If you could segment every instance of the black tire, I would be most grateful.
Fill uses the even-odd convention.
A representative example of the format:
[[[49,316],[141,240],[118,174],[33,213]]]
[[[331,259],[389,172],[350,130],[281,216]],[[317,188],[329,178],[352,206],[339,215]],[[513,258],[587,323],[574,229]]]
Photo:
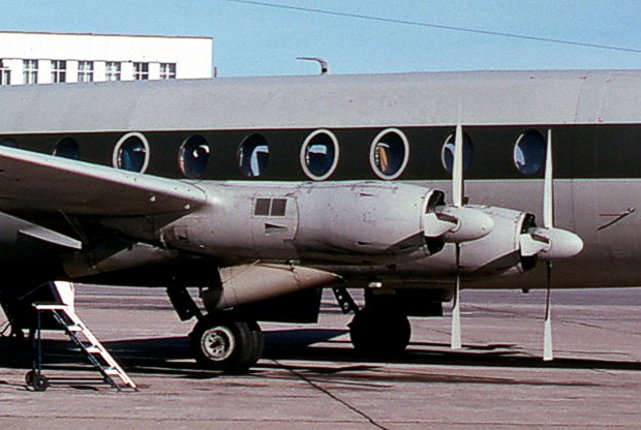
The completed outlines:
[[[27,386],[33,386],[34,376],[36,375],[36,371],[35,370],[31,370],[25,374],[25,382]]]
[[[250,321],[252,322],[248,322],[252,337],[252,343],[251,347],[252,351],[247,360],[248,367],[255,365],[262,356],[264,349],[264,334],[259,326],[256,322]]]
[[[33,376],[32,387],[33,387],[35,391],[44,391],[48,388],[49,384],[48,380],[44,375],[40,374],[34,374]]]
[[[411,335],[411,327],[408,318],[401,313],[386,308],[370,309],[366,307],[357,313],[349,324],[351,341],[356,350],[360,353],[376,356],[392,356],[401,354],[405,349],[409,343]]]
[[[243,372],[253,365],[257,359],[252,362],[253,355],[254,335],[246,322],[234,320],[231,316],[216,314],[210,314],[199,320],[190,335],[190,344],[197,363],[204,368],[234,372]]]

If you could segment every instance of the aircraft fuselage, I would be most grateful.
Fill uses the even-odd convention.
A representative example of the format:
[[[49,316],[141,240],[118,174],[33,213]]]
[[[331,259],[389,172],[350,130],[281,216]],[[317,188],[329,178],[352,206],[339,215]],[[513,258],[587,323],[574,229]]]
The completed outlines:
[[[224,203],[177,220],[113,220],[106,223],[128,235],[199,255],[212,255],[219,261],[261,260],[296,261],[335,272],[358,284],[380,279],[393,285],[422,286],[447,280],[455,270],[453,244],[445,244],[442,250],[411,249],[382,256],[366,248],[391,246],[411,238],[411,222],[418,232],[423,201],[407,204],[417,208],[412,214],[386,191],[361,207],[362,189],[350,195],[349,186],[391,188],[418,189],[417,197],[438,188],[451,201],[451,149],[455,126],[460,123],[465,134],[465,195],[471,204],[505,208],[534,214],[540,221],[543,178],[541,144],[549,130],[554,140],[555,224],[578,234],[586,245],[578,256],[555,263],[554,287],[639,286],[641,277],[635,265],[641,260],[640,221],[635,211],[641,196],[641,167],[638,161],[638,143],[641,139],[641,114],[636,104],[641,85],[640,72],[595,71],[589,72],[488,72],[274,78],[218,79],[210,81],[128,83],[12,88],[1,89],[0,139],[5,145],[192,183],[206,191],[210,200]],[[493,272],[494,258],[472,258],[479,254],[473,242],[461,244],[462,269],[470,286],[531,288],[543,285],[543,270],[526,271],[511,262]],[[357,208],[353,215],[362,221],[358,227],[349,224],[350,208]],[[5,200],[5,211],[18,215],[23,211]],[[275,215],[273,205],[285,204],[289,207]],[[50,227],[61,227],[61,220],[50,220]]]

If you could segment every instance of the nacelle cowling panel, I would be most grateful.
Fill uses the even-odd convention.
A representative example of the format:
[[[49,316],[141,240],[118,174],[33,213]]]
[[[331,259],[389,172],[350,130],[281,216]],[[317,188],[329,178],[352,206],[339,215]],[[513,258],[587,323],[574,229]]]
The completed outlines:
[[[293,242],[302,257],[317,257],[344,260],[357,260],[365,258],[381,258],[393,261],[400,258],[406,258],[415,253],[411,258],[423,257],[429,254],[426,244],[424,229],[424,215],[428,202],[434,191],[427,188],[405,184],[371,183],[361,183],[348,186],[343,185],[325,186],[311,186],[302,187],[298,196],[298,202],[300,215],[298,231]]]

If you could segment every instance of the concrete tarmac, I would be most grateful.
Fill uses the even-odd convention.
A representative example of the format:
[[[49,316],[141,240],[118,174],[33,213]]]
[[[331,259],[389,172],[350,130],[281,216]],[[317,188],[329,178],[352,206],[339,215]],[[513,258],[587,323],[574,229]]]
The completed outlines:
[[[342,315],[329,294],[324,295],[321,319],[318,325],[261,324],[266,333],[265,357],[245,376],[199,370],[191,358],[186,335],[193,324],[179,322],[162,290],[77,286],[77,313],[120,361],[141,390],[117,392],[99,381],[82,381],[76,378],[96,376],[59,333],[45,333],[45,376],[75,379],[53,384],[45,393],[27,390],[23,377],[31,365],[29,346],[0,337],[0,429],[203,429],[440,429],[641,429],[641,289],[553,291],[553,324],[555,361],[546,364],[541,361],[545,293],[538,291],[525,295],[516,291],[464,291],[462,295],[463,350],[449,350],[450,313],[444,318],[412,319],[412,342],[404,355],[388,361],[359,356],[351,347],[346,327],[351,317]]]

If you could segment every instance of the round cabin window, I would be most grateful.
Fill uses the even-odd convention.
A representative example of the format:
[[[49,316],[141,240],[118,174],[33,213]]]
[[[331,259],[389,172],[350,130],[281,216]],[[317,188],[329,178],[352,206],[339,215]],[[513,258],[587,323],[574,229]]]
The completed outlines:
[[[544,164],[546,151],[544,138],[537,130],[529,130],[520,135],[515,144],[513,158],[515,166],[519,172],[525,175],[532,175],[538,172]]]
[[[409,156],[409,145],[406,137],[399,129],[386,129],[377,135],[373,141],[370,148],[370,164],[375,174],[381,179],[390,180],[398,178],[403,172],[408,162]]]
[[[302,169],[309,178],[318,181],[327,179],[334,171],[337,165],[339,154],[339,148],[337,139],[334,134],[327,130],[317,130],[310,134],[305,140],[301,149],[300,156],[300,161]]]
[[[146,139],[141,133],[134,132],[124,135],[118,142],[114,150],[113,157],[113,164],[115,168],[137,172],[144,172],[148,166],[149,160],[149,145]]]
[[[179,165],[181,170],[186,177],[192,179],[200,177],[204,172],[208,164],[210,152],[210,147],[204,138],[199,135],[195,135],[188,138],[182,145],[179,152]]]
[[[80,152],[78,143],[72,138],[67,137],[57,142],[53,150],[52,155],[72,159],[79,159]]]
[[[238,154],[238,161],[241,172],[244,176],[249,178],[258,177],[264,174],[267,168],[269,157],[269,147],[265,138],[259,134],[253,134],[244,139],[240,146]]]
[[[18,145],[15,139],[11,138],[4,138],[0,140],[0,146],[2,146],[14,148],[18,148]]]
[[[441,154],[441,162],[443,167],[448,173],[452,173],[453,169],[455,146],[455,135],[451,133],[447,138],[442,147]],[[472,161],[473,155],[473,142],[467,133],[463,133],[463,171],[467,170]]]

